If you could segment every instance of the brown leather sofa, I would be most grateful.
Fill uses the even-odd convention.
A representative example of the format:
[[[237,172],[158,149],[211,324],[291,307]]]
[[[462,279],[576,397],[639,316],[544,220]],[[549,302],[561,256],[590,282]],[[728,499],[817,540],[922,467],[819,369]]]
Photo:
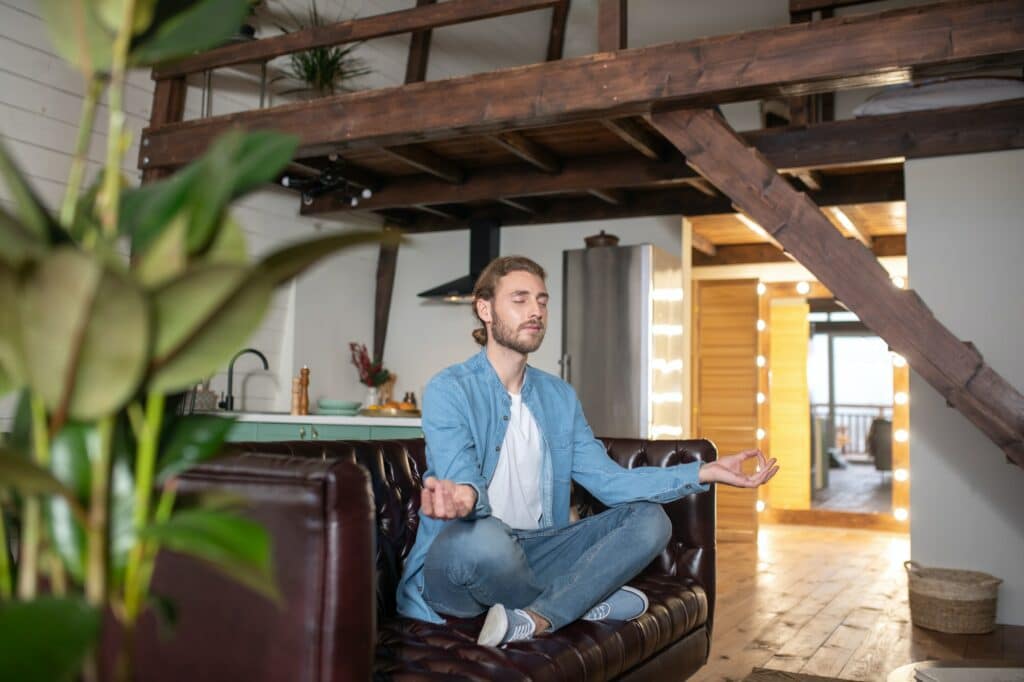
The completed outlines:
[[[412,546],[418,524],[419,486],[425,464],[423,440],[401,441],[310,441],[234,444],[232,455],[192,470],[181,480],[180,496],[217,488],[250,499],[249,515],[266,526],[274,541],[274,563],[282,600],[278,606],[189,558],[168,552],[161,555],[153,578],[153,592],[176,603],[177,624],[172,637],[161,636],[152,614],[143,621],[136,645],[136,669],[141,680],[347,681],[352,680],[683,680],[704,665],[709,650],[715,591],[715,491],[664,505],[674,527],[669,546],[633,583],[650,595],[651,609],[632,622],[578,622],[552,634],[497,650],[474,644],[481,618],[436,625],[395,616],[395,591],[403,560]],[[656,441],[605,439],[610,456],[626,467],[713,460],[717,453],[709,441]],[[601,505],[580,489],[573,502],[582,515],[599,510]]]

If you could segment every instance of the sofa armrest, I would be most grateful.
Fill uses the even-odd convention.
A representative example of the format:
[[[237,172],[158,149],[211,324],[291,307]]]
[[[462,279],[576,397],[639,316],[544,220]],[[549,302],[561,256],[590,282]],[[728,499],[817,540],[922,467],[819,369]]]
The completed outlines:
[[[374,557],[375,529],[369,477],[365,469],[349,458],[318,459],[248,451],[202,465],[180,477],[179,495],[219,489],[244,498],[250,503],[243,513],[264,526],[272,538],[273,566],[282,601],[278,606],[193,559],[166,551],[159,556],[153,583],[153,592],[169,598],[178,606],[179,622],[173,639],[161,643],[152,631],[140,633],[137,656],[140,679],[164,681],[185,679],[308,680],[327,682],[371,678],[376,636]]]

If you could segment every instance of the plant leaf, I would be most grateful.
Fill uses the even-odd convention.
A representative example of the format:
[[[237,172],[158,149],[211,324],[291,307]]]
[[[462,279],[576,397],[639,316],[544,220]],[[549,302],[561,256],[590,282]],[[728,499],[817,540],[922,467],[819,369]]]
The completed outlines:
[[[0,603],[0,642],[0,668],[5,678],[22,682],[52,682],[72,679],[80,670],[84,657],[95,644],[99,636],[101,618],[99,612],[81,599],[44,597],[27,602],[11,601]]]
[[[270,279],[274,286],[287,282],[320,259],[333,253],[357,245],[375,242],[397,246],[401,239],[400,232],[388,230],[379,232],[356,231],[329,235],[289,245],[264,257],[258,265],[259,272]]]
[[[96,14],[101,23],[112,32],[116,33],[121,25],[124,10],[125,0],[92,0],[96,7]],[[133,34],[138,34],[147,30],[152,22],[156,4],[156,0],[135,0],[135,5],[133,11]]]
[[[113,436],[113,458],[109,493],[111,502],[110,521],[110,564],[111,588],[115,590],[122,588],[129,554],[135,543],[136,538],[133,516],[135,502],[134,495],[134,474],[132,465],[136,451],[136,444],[126,418],[122,415],[115,424]]]
[[[190,555],[206,561],[225,574],[275,602],[280,603],[280,597],[273,576],[270,540],[265,530],[258,523],[233,514],[207,509],[193,509],[176,512],[167,522],[150,526],[144,532],[144,536],[156,540],[162,547],[181,553]]]
[[[34,235],[38,241],[45,244],[50,241],[54,231],[59,229],[42,202],[28,183],[23,173],[17,166],[2,143],[0,143],[0,175],[5,181],[11,194],[16,207],[16,217],[20,225]],[[8,250],[5,244],[4,251]]]
[[[31,259],[40,257],[45,251],[45,242],[18,221],[18,220],[0,208],[0,261],[16,267]]]
[[[88,79],[94,73],[104,73],[110,70],[115,35],[103,25],[96,13],[94,5],[95,0],[39,0],[39,5],[53,43],[61,57],[74,66]]]
[[[156,482],[161,483],[218,454],[235,420],[209,415],[190,415],[178,419],[172,425],[157,466]]]
[[[147,301],[130,278],[101,262],[95,257],[72,248],[54,250],[24,282],[18,299],[23,336],[22,350],[27,368],[28,384],[40,395],[51,412],[66,411],[71,418],[87,421],[115,412],[134,394],[144,373],[149,350],[150,318]]]
[[[154,30],[144,35],[131,51],[130,60],[135,66],[147,66],[182,57],[220,45],[235,34],[247,15],[251,4],[250,0],[201,0],[187,4],[186,8],[161,21],[167,14],[167,7],[181,7],[181,1],[160,0],[156,9],[157,20],[154,25]]]
[[[99,443],[95,426],[78,423],[71,423],[64,426],[51,442],[51,454],[50,469],[54,476],[70,489],[84,507],[88,507],[91,489],[90,445],[94,451]],[[50,497],[45,502],[46,519],[55,550],[72,576],[80,582],[84,579],[87,542],[86,530],[81,520],[75,517],[66,499],[59,497]]]
[[[84,511],[78,501],[73,490],[67,487],[48,470],[38,465],[27,458],[6,448],[0,448],[0,487],[12,489],[24,495],[56,495],[65,499],[75,513],[84,518]]]
[[[171,599],[155,593],[150,592],[147,597],[147,602],[151,607],[156,620],[158,636],[161,642],[168,642],[173,636],[177,627],[178,621],[178,610],[176,605]]]
[[[200,264],[153,293],[153,307],[155,315],[155,339],[149,390],[169,391],[180,390],[214,373],[242,346],[257,327],[270,301],[272,285],[263,278],[251,277],[251,267],[226,264]]]
[[[4,301],[0,306],[0,396],[24,384],[24,363],[21,348],[21,332],[17,305],[11,303],[18,300],[18,287],[17,276],[13,269],[0,260],[0,301]]]

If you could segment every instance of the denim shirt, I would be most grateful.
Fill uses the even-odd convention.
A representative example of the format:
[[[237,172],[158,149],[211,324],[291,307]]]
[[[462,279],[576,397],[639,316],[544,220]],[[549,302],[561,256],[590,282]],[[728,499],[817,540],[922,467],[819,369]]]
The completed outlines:
[[[570,481],[575,481],[608,507],[635,501],[670,502],[692,493],[705,492],[710,486],[698,483],[699,462],[663,467],[623,468],[608,456],[603,443],[595,438],[585,418],[573,387],[556,377],[527,365],[521,396],[537,423],[544,442],[541,471],[542,514],[540,528],[562,528],[570,523]],[[473,486],[477,492],[477,504],[466,520],[482,518],[491,514],[487,490],[498,462],[509,419],[510,397],[483,350],[463,363],[446,368],[432,378],[424,390],[422,426],[426,442],[427,469],[423,478],[431,476]],[[406,560],[397,595],[397,608],[400,615],[442,624],[444,620],[423,600],[424,584],[423,567],[428,548],[447,523],[461,523],[465,520],[439,520],[421,514],[416,540]]]

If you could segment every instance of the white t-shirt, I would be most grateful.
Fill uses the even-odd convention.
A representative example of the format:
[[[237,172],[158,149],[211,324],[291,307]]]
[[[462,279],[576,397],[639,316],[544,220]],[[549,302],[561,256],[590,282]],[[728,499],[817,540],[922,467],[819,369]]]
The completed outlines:
[[[488,487],[488,495],[493,515],[515,529],[537,529],[542,512],[541,492],[540,488],[543,442],[537,423],[519,395],[509,394],[511,399],[509,424],[501,449],[499,460],[492,479]]]

